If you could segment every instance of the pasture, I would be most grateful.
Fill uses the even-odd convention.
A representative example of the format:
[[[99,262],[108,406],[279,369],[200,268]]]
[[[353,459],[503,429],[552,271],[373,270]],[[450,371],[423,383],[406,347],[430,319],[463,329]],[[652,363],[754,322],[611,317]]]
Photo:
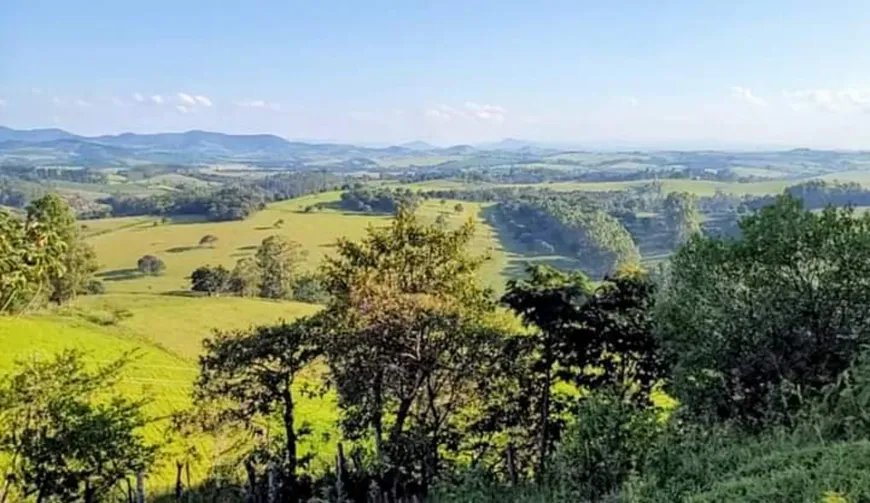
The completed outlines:
[[[314,270],[329,253],[339,238],[358,239],[364,235],[368,226],[386,225],[390,216],[353,213],[328,208],[307,212],[306,208],[316,204],[336,201],[339,193],[332,192],[275,203],[244,221],[206,222],[194,219],[178,219],[165,222],[153,217],[96,220],[83,222],[88,242],[94,246],[102,269],[96,275],[105,282],[108,292],[143,293],[162,293],[189,290],[189,274],[199,266],[210,264],[232,268],[239,258],[251,256],[264,238],[277,234],[300,243],[307,254],[305,269]],[[483,266],[482,281],[489,286],[500,289],[506,279],[505,269],[511,257],[500,246],[492,228],[483,221],[479,214],[481,208],[479,204],[463,202],[463,212],[453,212],[454,202],[427,201],[420,209],[421,217],[432,219],[442,213],[451,225],[458,225],[470,218],[477,220],[477,229],[472,252],[479,254],[487,254],[492,258]],[[144,276],[135,269],[138,258],[148,254],[158,256],[167,264],[165,273],[158,276]],[[200,239],[209,233],[219,239],[213,246],[199,246]]]

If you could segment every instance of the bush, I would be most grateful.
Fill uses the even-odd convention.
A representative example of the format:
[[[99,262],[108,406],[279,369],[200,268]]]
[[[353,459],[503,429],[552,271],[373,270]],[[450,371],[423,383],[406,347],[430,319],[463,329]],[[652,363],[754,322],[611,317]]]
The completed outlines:
[[[293,300],[317,304],[324,304],[329,300],[329,295],[323,286],[319,277],[313,274],[301,274],[295,281],[293,288]]]
[[[93,279],[85,283],[84,290],[85,294],[94,295],[105,294],[105,286],[103,282],[99,280]]]
[[[581,403],[574,421],[568,428],[556,452],[548,475],[552,485],[557,485],[575,496],[575,501],[599,501],[618,492],[622,485],[642,465],[658,434],[656,410],[621,401],[619,397],[606,393],[585,398]]]
[[[137,260],[137,268],[141,273],[154,276],[161,274],[166,268],[165,263],[158,257],[151,255],[146,255]]]

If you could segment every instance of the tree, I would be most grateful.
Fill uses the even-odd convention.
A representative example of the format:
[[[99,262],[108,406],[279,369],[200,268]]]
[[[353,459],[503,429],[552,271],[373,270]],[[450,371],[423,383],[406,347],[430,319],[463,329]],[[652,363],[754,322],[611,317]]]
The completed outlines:
[[[220,265],[213,267],[207,265],[198,268],[191,273],[191,291],[207,292],[209,296],[217,295],[226,291],[230,288],[231,276],[231,271]]]
[[[464,208],[462,204],[460,203],[456,203],[456,204],[453,209],[454,209],[454,212],[458,214],[463,212],[464,210]]]
[[[141,273],[154,276],[161,274],[166,269],[165,263],[158,257],[151,255],[144,255],[137,262],[137,268]]]
[[[850,209],[829,208],[818,214],[803,209],[800,201],[781,195],[774,204],[740,220],[741,238],[693,238],[673,258],[657,311],[657,322],[663,344],[673,368],[671,391],[692,416],[711,421],[732,420],[752,429],[786,420],[800,401],[793,391],[804,394],[831,384],[851,362],[861,346],[870,343],[870,216],[858,216]]]
[[[402,473],[426,483],[439,474],[444,456],[459,448],[449,439],[456,438],[460,412],[469,410],[476,397],[475,382],[480,364],[479,356],[490,336],[485,319],[495,310],[490,294],[477,285],[476,274],[483,258],[470,256],[466,250],[475,230],[471,221],[455,231],[421,223],[412,213],[402,208],[387,228],[370,228],[362,241],[339,240],[335,256],[327,260],[323,267],[324,285],[332,297],[323,315],[326,350],[332,380],[345,416],[342,428],[350,439],[370,438],[375,450],[376,465],[388,486]]]
[[[282,219],[278,219],[273,223],[273,227],[277,229],[279,229],[283,227],[285,223],[286,222]]]
[[[234,293],[241,296],[248,297],[254,296],[259,294],[261,276],[261,272],[257,265],[256,259],[251,258],[245,258],[238,260],[231,274],[229,285],[229,289]]]
[[[100,502],[118,482],[146,468],[154,461],[157,448],[145,442],[139,431],[147,422],[142,410],[144,402],[131,400],[118,394],[105,395],[115,384],[127,360],[123,358],[105,366],[89,371],[80,352],[64,351],[48,361],[20,364],[18,372],[0,381],[0,450],[9,461],[1,501],[5,502],[8,496],[17,494],[22,499]]]
[[[299,460],[296,446],[299,433],[294,425],[296,414],[293,386],[296,378],[320,353],[316,337],[317,325],[312,319],[301,318],[290,324],[258,327],[250,331],[238,331],[218,332],[211,338],[204,341],[204,354],[199,358],[200,373],[195,385],[194,395],[199,405],[208,404],[218,407],[219,423],[237,422],[250,432],[257,432],[275,414],[279,414],[284,436],[284,445],[281,458],[282,501],[296,501]]]
[[[51,281],[61,278],[66,271],[66,254],[69,243],[76,230],[74,224],[70,224],[70,213],[64,202],[56,196],[48,195],[31,203],[23,220],[3,210],[0,210],[0,302],[0,313],[25,309],[45,299],[51,292]]]
[[[665,221],[668,228],[674,235],[674,244],[681,245],[694,235],[700,233],[700,216],[697,210],[697,198],[692,194],[685,192],[670,192],[663,201],[663,208]]]
[[[94,248],[76,235],[68,244],[64,259],[64,273],[50,278],[51,286],[50,300],[59,304],[75,298],[79,294],[90,293],[94,290],[88,287],[93,283],[93,275],[99,268]]]
[[[256,264],[260,272],[259,295],[263,297],[277,299],[287,299],[292,298],[293,284],[298,274],[298,269],[306,254],[299,243],[287,240],[279,235],[265,237],[255,255]]]
[[[539,417],[537,427],[538,443],[537,447],[538,473],[543,474],[546,469],[546,463],[554,438],[558,438],[558,432],[551,432],[551,401],[555,379],[554,368],[560,357],[558,352],[564,348],[575,332],[580,308],[591,292],[591,283],[583,273],[565,273],[548,266],[530,266],[527,270],[529,280],[512,280],[508,282],[507,291],[502,300],[528,325],[538,329],[532,347],[540,359],[529,369],[535,375],[533,384],[540,397],[538,403]]]
[[[199,246],[206,246],[213,247],[220,239],[216,236],[211,234],[207,234],[202,237],[199,242]]]

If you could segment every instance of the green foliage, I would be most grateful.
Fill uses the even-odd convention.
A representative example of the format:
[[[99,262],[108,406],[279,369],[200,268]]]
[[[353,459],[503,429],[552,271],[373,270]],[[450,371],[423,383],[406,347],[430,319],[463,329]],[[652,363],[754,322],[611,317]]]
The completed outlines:
[[[803,210],[799,202],[782,196],[775,204],[741,221],[742,238],[738,240],[713,238],[694,238],[674,256],[658,312],[662,339],[673,362],[672,390],[689,414],[707,420],[732,419],[754,429],[772,422],[785,422],[800,403],[798,397],[833,383],[855,358],[861,345],[870,341],[870,216],[857,217],[851,210],[829,208],[819,214]]]
[[[231,272],[223,266],[212,267],[207,265],[196,269],[191,274],[191,290],[208,293],[208,295],[217,295],[225,292],[229,290],[231,282]]]
[[[162,274],[166,267],[165,263],[158,257],[151,255],[146,255],[139,258],[137,262],[137,269],[143,274],[155,276]]]
[[[280,236],[275,235],[265,238],[262,242],[255,255],[256,264],[259,270],[259,295],[266,298],[281,299],[288,299],[292,298],[294,283],[298,275],[299,264],[304,260],[307,253],[297,242],[287,240]]]
[[[97,267],[93,250],[80,240],[74,218],[67,204],[56,195],[48,195],[31,203],[23,220],[0,209],[0,313],[12,312],[35,306],[47,298],[59,303],[70,299],[84,290],[86,284]]]
[[[697,198],[692,194],[685,192],[670,192],[662,203],[665,222],[668,228],[673,234],[674,244],[681,245],[700,232],[700,216],[697,210],[696,202]]]
[[[601,501],[618,493],[624,483],[644,465],[646,457],[656,442],[659,428],[657,415],[654,409],[623,401],[620,393],[603,392],[594,394],[582,400],[573,421],[565,433],[555,454],[551,470],[548,474],[550,485],[557,486],[574,496],[574,501]]]
[[[459,431],[462,415],[473,410],[484,362],[482,356],[492,342],[492,333],[483,322],[495,307],[488,293],[478,286],[475,274],[482,261],[465,252],[474,232],[471,221],[455,231],[421,223],[414,214],[402,208],[388,227],[368,229],[368,235],[358,242],[340,240],[335,254],[323,267],[324,284],[331,297],[323,318],[325,348],[332,381],[339,395],[339,404],[344,413],[343,430],[349,439],[370,441],[375,450],[374,465],[380,473],[389,468],[396,478],[430,482],[461,449]]]
[[[205,246],[214,247],[215,243],[219,241],[218,237],[212,234],[207,234],[200,239],[198,244],[201,246]]]
[[[326,304],[329,300],[329,294],[325,289],[321,278],[316,274],[300,274],[297,278],[293,286],[293,300],[303,302],[318,304]]]
[[[195,386],[194,395],[198,404],[216,417],[218,424],[236,423],[254,436],[254,443],[261,442],[269,428],[268,424],[273,416],[279,416],[283,435],[283,447],[273,461],[279,462],[283,500],[290,501],[290,497],[296,497],[297,471],[300,462],[297,453],[298,430],[295,425],[295,407],[293,385],[296,377],[320,354],[316,323],[302,317],[291,324],[286,323],[269,327],[262,326],[249,331],[217,332],[213,338],[204,341],[204,354],[199,358],[200,373]],[[270,445],[254,445],[270,456]]]
[[[66,351],[45,362],[22,363],[17,373],[7,377],[0,384],[0,450],[10,462],[5,480],[3,501],[9,492],[23,500],[35,497],[37,501],[99,501],[106,497],[116,484],[139,471],[147,469],[155,460],[156,447],[144,442],[138,431],[147,423],[142,411],[143,402],[132,401],[117,394],[107,395],[127,360],[122,359],[95,370],[87,370],[79,353]]]
[[[412,211],[420,205],[420,195],[409,189],[370,188],[363,186],[357,186],[341,194],[341,200],[339,204],[341,208],[351,211],[385,213],[396,213],[401,206]]]
[[[245,297],[249,297],[258,295],[260,290],[261,272],[255,259],[251,258],[243,258],[237,262],[231,274],[229,289],[238,295]]]

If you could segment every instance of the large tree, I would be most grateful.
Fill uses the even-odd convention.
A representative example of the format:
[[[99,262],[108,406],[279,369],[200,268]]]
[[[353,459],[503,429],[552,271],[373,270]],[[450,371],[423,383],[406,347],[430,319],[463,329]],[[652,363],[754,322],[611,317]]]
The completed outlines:
[[[559,435],[552,424],[553,390],[556,378],[555,367],[561,356],[561,352],[575,332],[580,309],[592,290],[591,281],[582,273],[565,273],[548,266],[530,266],[527,270],[528,279],[509,281],[503,300],[527,325],[536,328],[535,334],[528,336],[528,348],[534,353],[534,362],[528,369],[531,380],[528,384],[534,386],[534,393],[539,397],[536,403],[538,421],[536,425],[538,473],[543,474],[553,442]]]
[[[856,215],[852,209],[828,208],[818,214],[803,209],[800,201],[781,195],[774,204],[740,221],[741,238],[694,238],[674,255],[658,310],[660,335],[673,365],[672,391],[688,411],[709,420],[735,420],[749,427],[763,427],[767,422],[785,420],[799,401],[798,396],[832,383],[848,366],[861,346],[870,343],[870,215]]]
[[[259,296],[276,299],[287,299],[292,298],[294,282],[298,275],[298,269],[306,254],[299,243],[289,240],[277,235],[267,237],[263,240],[255,255],[256,263],[260,273],[259,282]]]
[[[481,362],[477,355],[493,336],[484,323],[495,307],[490,295],[478,285],[475,276],[483,258],[470,256],[466,250],[474,232],[471,221],[455,231],[421,223],[413,213],[401,208],[392,224],[383,228],[371,228],[361,241],[339,240],[335,254],[323,267],[324,283],[332,298],[323,314],[330,374],[339,394],[339,402],[345,414],[344,431],[349,438],[371,438],[379,470],[396,474],[400,465],[406,474],[426,483],[440,471],[443,457],[456,447],[451,441],[459,412],[473,401],[476,376]]]
[[[252,330],[219,332],[213,337],[204,341],[205,352],[199,359],[200,373],[196,382],[194,395],[201,406],[207,406],[217,411],[218,424],[239,423],[249,432],[258,433],[277,415],[283,430],[284,445],[280,459],[283,501],[295,501],[298,496],[297,475],[299,460],[297,453],[298,434],[294,389],[298,374],[318,356],[320,351],[316,336],[317,321],[303,318],[289,324],[256,327]]]

